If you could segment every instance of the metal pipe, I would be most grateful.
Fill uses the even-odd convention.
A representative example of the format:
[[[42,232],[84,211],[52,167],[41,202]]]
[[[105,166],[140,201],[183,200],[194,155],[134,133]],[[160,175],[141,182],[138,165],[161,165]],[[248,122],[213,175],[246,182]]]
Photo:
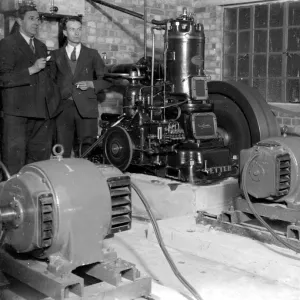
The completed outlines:
[[[114,9],[130,15],[138,18],[144,20],[145,17],[143,15],[133,11],[117,6],[113,4],[111,4],[101,0],[91,0],[91,1]],[[159,21],[154,19],[149,22],[155,25],[164,25],[166,22],[166,20]],[[147,20],[146,22],[148,23]]]
[[[0,169],[1,167],[4,173],[4,175],[5,175],[7,180],[11,178],[11,176],[7,168],[1,160],[0,163]]]
[[[165,30],[164,43],[164,55],[163,59],[164,67],[164,75],[163,92],[163,100],[164,102],[163,107],[164,105],[163,114],[163,121],[165,121],[166,99],[166,89],[167,71],[167,60],[168,42],[168,25],[169,23],[167,22]]]
[[[151,28],[152,38],[152,57],[151,74],[151,85],[150,100],[150,104],[152,108],[153,106],[154,98],[153,100],[154,94],[154,72],[155,54],[155,34],[154,32],[155,28],[153,27]],[[150,119],[152,122],[153,116],[153,109],[151,109],[150,114]]]
[[[144,162],[144,140],[145,142],[144,133],[144,127],[140,127],[140,151],[141,149],[140,156],[140,160],[143,165]]]
[[[144,57],[146,63],[147,53],[147,0],[144,0]]]

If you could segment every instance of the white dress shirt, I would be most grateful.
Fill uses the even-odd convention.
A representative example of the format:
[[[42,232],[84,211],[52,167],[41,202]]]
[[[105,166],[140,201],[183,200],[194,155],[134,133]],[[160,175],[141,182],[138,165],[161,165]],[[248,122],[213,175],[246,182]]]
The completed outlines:
[[[66,49],[67,54],[70,60],[71,58],[71,54],[73,51],[74,50],[74,46],[73,46],[69,44],[67,44]],[[76,47],[76,60],[78,59],[81,49],[81,44],[78,44]]]

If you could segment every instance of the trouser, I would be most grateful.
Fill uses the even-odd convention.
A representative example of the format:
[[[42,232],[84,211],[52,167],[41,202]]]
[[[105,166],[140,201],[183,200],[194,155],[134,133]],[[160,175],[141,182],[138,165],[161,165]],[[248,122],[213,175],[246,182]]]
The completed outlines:
[[[63,145],[64,149],[63,157],[67,158],[71,157],[72,149],[77,157],[78,156],[90,147],[94,143],[97,138],[98,130],[98,118],[82,118],[79,113],[75,104],[74,101],[69,99],[70,100],[65,100],[64,110],[57,116],[56,121],[56,139],[57,143]]]
[[[2,118],[2,160],[11,174],[16,174],[24,165],[38,161],[46,160],[50,158],[53,139],[54,125],[54,121],[50,119],[42,119],[22,117],[4,114]]]

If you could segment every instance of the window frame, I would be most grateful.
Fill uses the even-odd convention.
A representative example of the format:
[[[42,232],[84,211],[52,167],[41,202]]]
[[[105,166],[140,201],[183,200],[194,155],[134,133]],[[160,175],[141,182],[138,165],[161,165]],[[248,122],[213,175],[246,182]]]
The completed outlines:
[[[263,2],[259,4],[235,5],[224,7],[223,28],[222,67],[222,80],[247,81],[249,86],[259,87],[258,89],[267,102],[272,103],[283,103],[296,102],[300,101],[300,76],[288,76],[288,60],[292,55],[296,55],[300,57],[300,45],[296,51],[288,51],[289,43],[289,29],[297,28],[300,33],[300,24],[292,25],[289,24],[289,15],[290,5],[296,2],[290,1],[288,2]],[[270,51],[270,34],[272,30],[282,30],[282,47],[280,51]],[[267,21],[265,27],[255,27],[255,15],[256,7],[262,7],[267,6]],[[277,8],[273,5],[279,5],[282,9],[283,13],[282,18],[282,25],[275,26],[271,26],[270,21],[271,8]],[[259,52],[255,51],[255,36],[259,32],[266,31],[266,47],[265,52]],[[264,56],[266,61],[265,76],[255,76],[255,60],[259,55]],[[270,57],[281,60],[281,72],[280,76],[270,76]],[[277,91],[269,88],[271,82],[280,84],[281,88],[280,97],[281,101],[271,101],[269,93]],[[239,43],[241,35],[249,31],[249,47],[248,52],[241,52]],[[241,11],[246,9],[250,12],[248,28],[240,28],[240,17]],[[290,101],[292,96],[287,93],[288,82],[290,83],[293,79],[296,83],[296,93],[295,101]],[[241,71],[239,67],[241,59],[249,59],[244,63],[249,65],[248,76],[239,76]],[[230,33],[232,37],[235,32],[235,49],[233,53],[230,53]],[[228,66],[229,58],[234,65],[231,69],[231,74],[228,74]],[[255,84],[256,80],[266,83],[263,87]],[[231,19],[226,14],[234,13],[235,20]],[[297,10],[300,11],[300,3]],[[234,25],[233,27],[230,27],[230,23]]]

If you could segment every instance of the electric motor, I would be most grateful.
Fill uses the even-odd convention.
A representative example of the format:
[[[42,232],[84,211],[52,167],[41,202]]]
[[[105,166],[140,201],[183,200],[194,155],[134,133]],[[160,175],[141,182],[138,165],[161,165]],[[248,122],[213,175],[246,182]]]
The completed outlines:
[[[23,167],[19,173],[0,185],[0,220],[4,225],[5,242],[17,253],[31,253],[39,258],[55,256],[59,255],[74,265],[81,265],[88,264],[102,260],[104,255],[102,249],[104,239],[110,234],[122,230],[130,229],[131,223],[131,209],[130,178],[119,171],[114,175],[109,177],[105,174],[95,165],[89,161],[82,159],[53,159],[48,161],[37,162]]]
[[[300,198],[298,197],[299,191],[299,181],[300,171],[299,167],[300,157],[300,143],[299,139],[292,137],[276,137],[261,141],[251,148],[246,150],[241,150],[240,161],[240,173],[246,172],[246,178],[245,176],[247,192],[253,197],[259,199],[264,199],[267,201],[286,201],[299,202]],[[247,171],[243,169],[247,167]]]

